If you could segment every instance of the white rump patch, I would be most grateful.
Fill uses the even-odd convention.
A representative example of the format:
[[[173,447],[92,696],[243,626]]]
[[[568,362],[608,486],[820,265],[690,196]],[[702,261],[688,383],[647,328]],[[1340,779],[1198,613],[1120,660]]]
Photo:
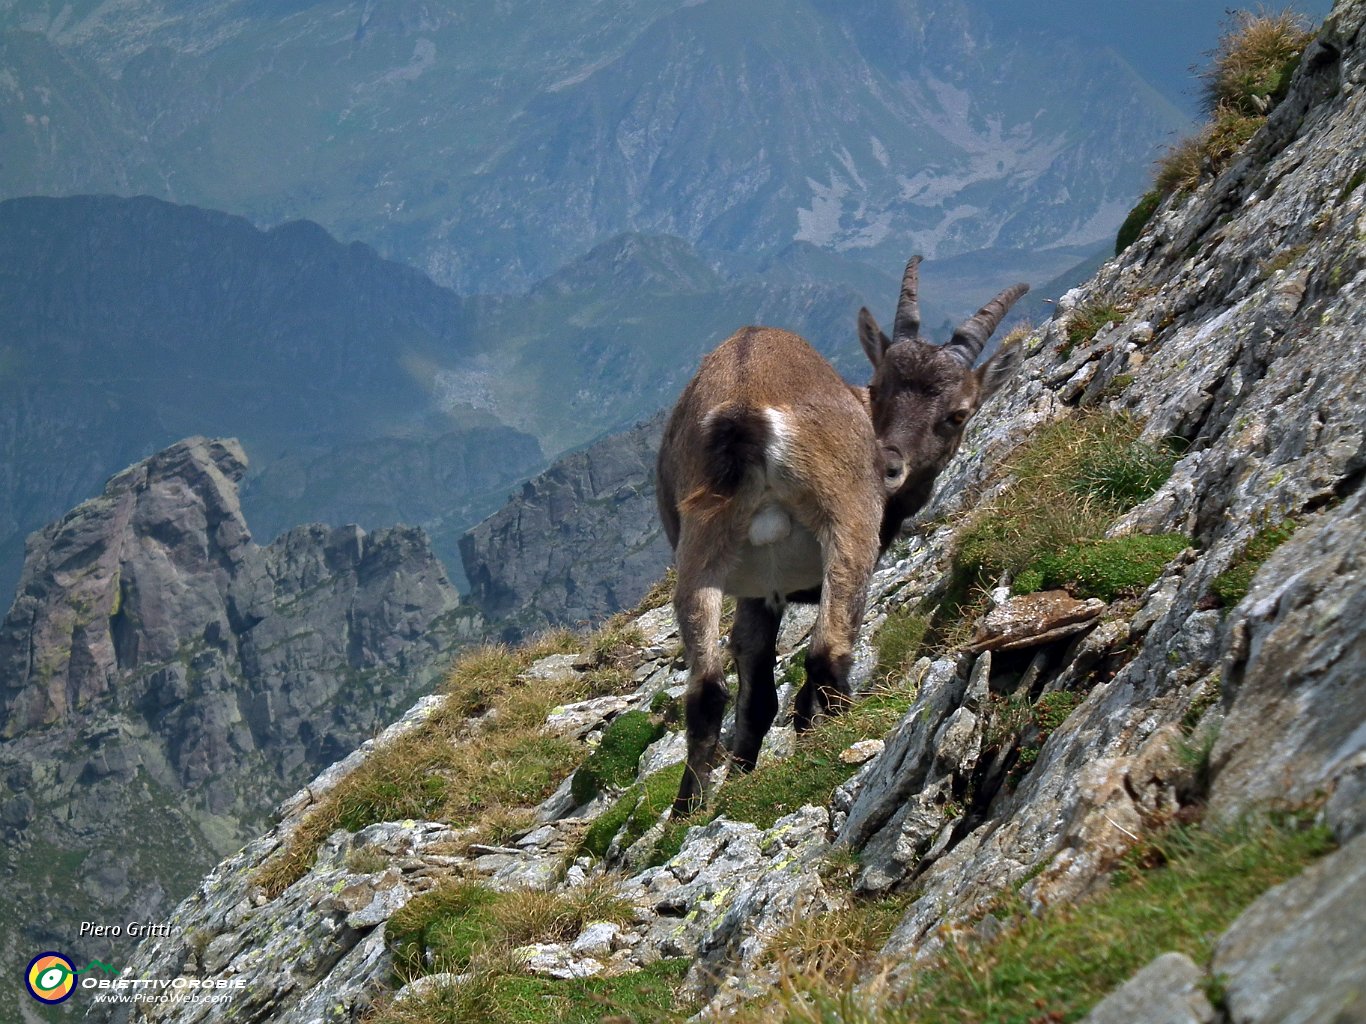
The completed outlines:
[[[769,425],[769,439],[765,449],[766,462],[770,468],[789,466],[795,435],[791,421],[788,415],[780,409],[766,406],[762,411]]]
[[[781,507],[775,504],[765,504],[755,514],[750,523],[748,537],[751,544],[756,547],[770,545],[786,538],[791,532],[792,523],[789,514]]]

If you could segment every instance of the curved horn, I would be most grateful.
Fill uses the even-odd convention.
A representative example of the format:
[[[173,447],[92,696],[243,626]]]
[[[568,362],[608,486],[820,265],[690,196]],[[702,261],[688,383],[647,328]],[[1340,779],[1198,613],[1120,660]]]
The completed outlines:
[[[945,348],[953,350],[953,354],[967,366],[971,366],[981,352],[990,336],[1015,302],[1029,290],[1029,284],[1019,283],[1004,290],[955,330]]]
[[[908,261],[904,272],[900,296],[896,312],[892,339],[893,343],[916,339],[919,333],[920,317],[918,302],[918,267],[922,259],[921,255],[915,255]]]

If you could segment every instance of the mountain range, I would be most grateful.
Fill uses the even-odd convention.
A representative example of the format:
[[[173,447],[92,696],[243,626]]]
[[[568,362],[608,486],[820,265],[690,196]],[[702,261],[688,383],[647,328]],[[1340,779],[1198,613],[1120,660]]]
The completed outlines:
[[[264,225],[307,216],[341,237],[361,239],[462,292],[518,292],[621,231],[679,236],[722,264],[748,267],[800,240],[871,267],[895,267],[910,245],[936,258],[989,249],[1025,253],[1105,241],[1142,187],[1149,162],[1188,116],[1109,46],[1092,44],[1045,12],[1031,25],[970,0],[883,0],[853,5],[817,0],[654,0],[443,7],[407,0],[265,4],[247,0],[124,0],[106,4],[13,0],[0,9],[0,119],[7,151],[0,167],[0,195],[134,191],[238,213]]]

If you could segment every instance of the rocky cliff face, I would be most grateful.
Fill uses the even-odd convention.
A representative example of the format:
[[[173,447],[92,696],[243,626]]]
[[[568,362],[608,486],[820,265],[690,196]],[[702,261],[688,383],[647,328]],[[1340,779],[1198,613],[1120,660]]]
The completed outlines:
[[[653,495],[654,462],[665,419],[661,413],[649,421],[557,461],[551,469],[527,482],[505,507],[462,537],[460,547],[473,601],[489,619],[501,622],[510,634],[528,633],[550,625],[575,625],[595,621],[635,604],[662,574],[671,554],[658,522]]]
[[[876,573],[854,676],[873,695],[803,739],[779,721],[752,776],[726,780],[698,822],[657,821],[675,787],[683,743],[677,722],[595,795],[570,782],[534,810],[534,827],[503,828],[495,842],[477,821],[347,821],[348,828],[317,834],[330,794],[429,732],[442,700],[421,704],[366,751],[343,762],[284,805],[276,828],[218,866],[171,916],[172,935],[147,941],[125,970],[130,977],[242,980],[231,1011],[244,1021],[355,1019],[390,998],[402,956],[404,1019],[449,1018],[472,992],[470,966],[442,936],[478,911],[467,884],[493,903],[500,893],[550,888],[567,899],[592,884],[609,886],[630,908],[618,921],[523,945],[493,968],[552,999],[576,999],[600,979],[658,978],[662,958],[684,959],[680,1001],[719,1017],[774,994],[796,926],[830,939],[876,906],[898,921],[859,979],[829,1009],[874,1019],[945,964],[988,951],[1036,918],[1065,925],[1092,905],[1085,900],[1147,869],[1172,824],[1202,818],[1212,832],[1272,806],[1296,807],[1338,845],[1305,872],[1233,906],[1196,956],[1160,955],[1108,997],[1068,1005],[1099,1022],[1141,1019],[1236,1022],[1361,1019],[1366,976],[1357,909],[1366,897],[1366,693],[1359,678],[1366,659],[1366,390],[1358,351],[1366,323],[1366,1],[1343,0],[1303,58],[1286,99],[1227,171],[1160,209],[1142,238],[1061,303],[1055,320],[1028,337],[1022,376],[982,409],[913,536]],[[1137,496],[1093,538],[965,589],[963,572],[1027,477],[1028,444],[1100,424],[1123,425],[1120,456],[1067,484],[1096,506],[1124,487]],[[620,748],[627,710],[667,713],[683,679],[668,609],[654,609],[609,644],[631,675],[623,689],[554,712],[542,734],[585,738],[584,751]],[[521,672],[516,693],[551,678],[595,677],[591,659],[555,655]],[[259,872],[312,834],[311,861],[282,891],[264,889]],[[205,1021],[214,1010],[182,1003],[120,1009],[120,1020]],[[811,618],[793,613],[779,644],[786,679]],[[1126,558],[1079,562],[1082,553],[1161,550],[1140,580]],[[903,628],[919,615],[936,639],[919,659]],[[1126,950],[1151,937],[1146,924],[1119,929]],[[1180,920],[1197,908],[1179,891],[1169,912]],[[1103,308],[1103,327],[1081,330]],[[968,974],[961,996],[984,983]]]
[[[479,628],[478,616],[462,606],[420,529],[299,526],[265,548],[253,543],[236,494],[248,460],[237,441],[190,438],[114,476],[101,494],[31,537],[18,597],[0,629],[0,819],[5,835],[3,871],[20,928],[6,936],[6,956],[69,940],[79,920],[113,922],[163,913],[209,865],[257,830],[272,801],[345,754],[408,705],[440,669],[445,652]],[[107,956],[119,943],[95,942],[90,954]]]

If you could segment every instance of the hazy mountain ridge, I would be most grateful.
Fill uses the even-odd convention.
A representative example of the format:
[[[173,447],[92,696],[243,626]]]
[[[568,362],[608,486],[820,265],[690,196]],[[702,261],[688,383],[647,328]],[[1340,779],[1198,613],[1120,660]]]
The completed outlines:
[[[182,6],[147,0],[97,5],[18,0],[0,15],[0,37],[29,56],[0,81],[0,123],[9,128],[10,156],[0,167],[0,194],[52,191],[141,191],[246,214],[262,224],[305,215],[343,236],[362,238],[463,291],[518,291],[620,231],[674,234],[713,256],[748,264],[802,238],[875,265],[902,260],[906,239],[931,255],[1096,241],[1114,229],[1156,150],[1186,118],[1111,52],[1080,44],[1066,33],[995,28],[985,5],[958,0],[927,6],[897,0],[857,6],[786,0],[779,4],[648,2],[443,9],[401,0],[376,0],[358,9],[328,1],[280,10],[238,0]],[[73,121],[63,97],[84,90],[104,93]],[[539,46],[541,27],[555,23],[557,47]]]
[[[542,462],[537,441],[449,394],[440,412],[432,404],[432,367],[471,356],[470,317],[461,299],[411,268],[383,260],[365,245],[338,243],[316,225],[298,221],[262,233],[240,217],[143,198],[14,199],[0,203],[0,380],[0,452],[0,576],[12,580],[25,534],[82,498],[119,467],[190,433],[236,433],[245,439],[261,471],[283,457],[308,468],[290,476],[268,472],[255,480],[248,504],[261,532],[272,535],[302,520],[447,523],[457,533],[495,507],[503,491]],[[417,465],[391,487],[358,487],[392,477],[406,462]],[[423,462],[439,451],[443,462],[435,473]]]

